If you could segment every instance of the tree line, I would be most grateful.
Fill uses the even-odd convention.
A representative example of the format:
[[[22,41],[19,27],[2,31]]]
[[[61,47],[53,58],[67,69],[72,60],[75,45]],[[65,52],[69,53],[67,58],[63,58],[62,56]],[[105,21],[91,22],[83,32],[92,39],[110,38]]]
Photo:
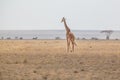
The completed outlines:
[[[110,38],[110,37],[114,31],[112,30],[103,30],[99,33],[104,33],[106,37],[106,40],[109,40]],[[22,40],[24,38],[22,37],[17,37],[17,36],[13,39],[18,40]],[[4,39],[10,40],[12,38],[10,37],[6,37],[8,38],[1,37],[2,41]],[[98,38],[94,37],[90,38],[93,40],[98,40]],[[59,37],[55,37],[55,41],[56,40],[62,39]],[[31,39],[36,40],[38,39],[38,37],[34,37]],[[87,38],[82,38],[82,40],[85,40]],[[79,36],[77,39],[78,40],[80,40]]]

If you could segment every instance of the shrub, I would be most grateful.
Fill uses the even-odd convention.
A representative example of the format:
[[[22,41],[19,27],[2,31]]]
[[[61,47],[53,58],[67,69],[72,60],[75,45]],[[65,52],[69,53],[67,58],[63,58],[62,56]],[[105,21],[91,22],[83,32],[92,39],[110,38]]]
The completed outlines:
[[[62,38],[59,37],[55,37],[56,40],[60,40]]]

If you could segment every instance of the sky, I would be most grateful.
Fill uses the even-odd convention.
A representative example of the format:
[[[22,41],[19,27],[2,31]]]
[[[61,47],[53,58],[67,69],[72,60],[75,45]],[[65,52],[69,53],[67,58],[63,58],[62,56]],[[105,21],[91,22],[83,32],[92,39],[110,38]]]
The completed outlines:
[[[70,28],[70,29],[77,30],[116,30],[120,30],[120,0],[0,0],[0,30],[44,30],[56,30],[65,29],[63,23],[61,23],[62,16],[63,17],[65,17],[67,23]]]

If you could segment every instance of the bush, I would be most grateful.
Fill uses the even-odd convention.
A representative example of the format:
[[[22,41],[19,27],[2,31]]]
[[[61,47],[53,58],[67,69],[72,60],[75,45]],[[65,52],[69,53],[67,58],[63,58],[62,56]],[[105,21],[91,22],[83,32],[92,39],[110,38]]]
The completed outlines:
[[[98,40],[98,38],[94,37],[90,38],[93,40]]]
[[[54,38],[57,40],[58,40],[62,39],[59,37]]]
[[[4,38],[5,37],[1,37],[2,41]]]
[[[22,38],[24,37],[20,37],[20,40],[24,39]]]
[[[82,38],[82,40],[86,40],[86,38]]]
[[[33,40],[37,40],[39,38],[37,37],[33,37]]]
[[[12,38],[8,37],[6,38],[9,40]]]
[[[80,40],[79,36],[77,39],[78,40]]]

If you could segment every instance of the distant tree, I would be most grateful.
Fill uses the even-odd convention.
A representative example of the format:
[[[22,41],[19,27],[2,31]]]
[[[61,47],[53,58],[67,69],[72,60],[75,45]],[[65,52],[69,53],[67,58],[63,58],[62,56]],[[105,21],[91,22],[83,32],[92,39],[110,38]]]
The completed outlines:
[[[6,38],[9,40],[12,38],[8,37]]]
[[[24,38],[22,37],[18,38],[21,40]]]
[[[113,32],[112,30],[105,30],[101,31],[101,33],[105,33],[106,37],[106,40],[109,40],[111,35]]]
[[[37,37],[33,37],[34,40],[37,40],[39,38]]]
[[[79,36],[77,39],[78,40],[80,40]]]
[[[118,40],[120,39],[116,39],[114,40]]]
[[[82,40],[86,40],[86,38],[82,38]]]
[[[2,41],[4,38],[5,37],[1,37]]]
[[[98,38],[94,37],[92,37],[91,40],[98,40]]]
[[[17,35],[15,38],[16,39],[18,39]]]
[[[55,37],[56,40],[62,39],[59,37]]]

